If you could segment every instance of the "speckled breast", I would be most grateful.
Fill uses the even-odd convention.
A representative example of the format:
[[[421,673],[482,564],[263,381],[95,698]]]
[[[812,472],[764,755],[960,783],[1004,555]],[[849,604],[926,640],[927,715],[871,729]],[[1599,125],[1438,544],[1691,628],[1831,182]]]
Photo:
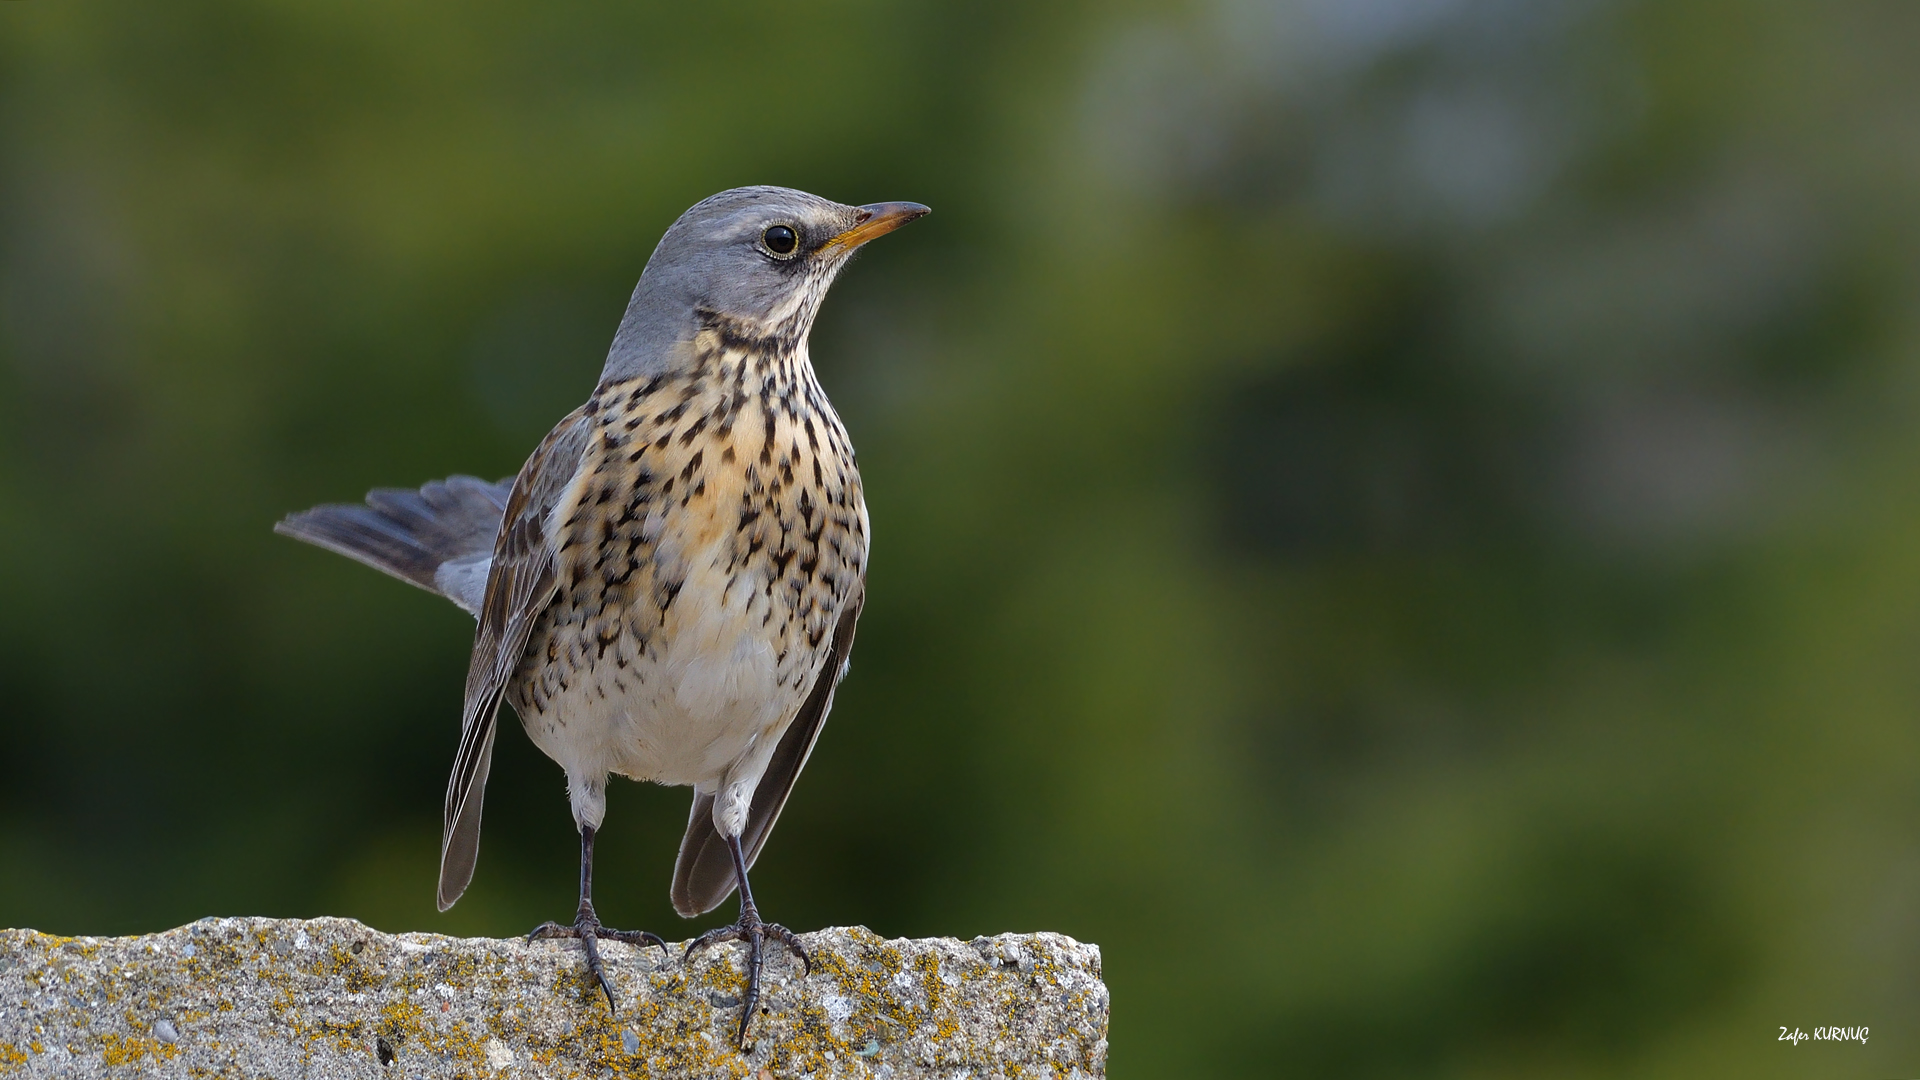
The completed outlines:
[[[802,346],[782,352],[755,348],[709,331],[696,341],[697,361],[685,375],[604,384],[587,407],[597,431],[547,533],[557,553],[559,591],[535,629],[507,695],[537,743],[554,758],[666,783],[711,783],[742,750],[785,728],[826,660],[835,624],[865,572],[869,526],[850,440],[813,376]]]

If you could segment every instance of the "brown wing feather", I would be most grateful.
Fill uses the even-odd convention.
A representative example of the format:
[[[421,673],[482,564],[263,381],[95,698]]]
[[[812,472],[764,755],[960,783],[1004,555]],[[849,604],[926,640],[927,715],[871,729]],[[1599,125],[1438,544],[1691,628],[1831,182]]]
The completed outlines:
[[[864,596],[863,588],[851,595],[834,631],[831,653],[816,676],[809,695],[783,735],[755,791],[741,839],[747,866],[752,867],[787,801],[831,710],[834,692],[848,661]],[[726,899],[738,884],[725,840],[713,826],[711,794],[697,794],[677,859],[671,896],[678,914],[690,918],[713,909]]]
[[[507,683],[518,667],[532,629],[558,588],[555,556],[545,525],[579,469],[589,433],[583,409],[566,418],[540,445],[517,476],[505,508],[478,620],[466,687],[460,743],[446,797],[438,905],[443,912],[454,904],[471,881],[477,857],[482,805],[500,703]]]

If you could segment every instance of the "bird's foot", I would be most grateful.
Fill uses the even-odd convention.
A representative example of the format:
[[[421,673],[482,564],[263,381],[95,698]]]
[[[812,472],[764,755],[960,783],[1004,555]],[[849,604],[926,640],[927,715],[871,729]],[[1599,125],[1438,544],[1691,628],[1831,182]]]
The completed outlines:
[[[550,921],[541,925],[527,935],[527,941],[561,938],[577,938],[582,942],[590,975],[605,994],[611,1011],[615,1009],[615,997],[605,973],[598,947],[598,940],[618,941],[637,946],[653,945],[662,949],[663,959],[668,955],[667,945],[658,935],[644,931],[622,931],[603,927],[590,904],[582,904],[573,925],[565,925]]]
[[[808,975],[811,971],[810,956],[798,936],[783,926],[763,921],[752,908],[746,908],[739,922],[706,932],[688,945],[684,957],[688,962],[696,951],[713,944],[728,941],[740,941],[748,944],[747,986],[737,1040],[742,1051],[749,1049],[747,1031],[760,995],[764,940],[772,938],[782,943],[800,958]]]

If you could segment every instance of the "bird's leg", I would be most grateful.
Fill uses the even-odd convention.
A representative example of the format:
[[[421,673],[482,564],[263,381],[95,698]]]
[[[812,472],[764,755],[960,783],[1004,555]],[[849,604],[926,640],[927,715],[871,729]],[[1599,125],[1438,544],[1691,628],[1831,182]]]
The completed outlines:
[[[726,838],[735,869],[740,899],[740,915],[737,923],[708,931],[688,945],[685,956],[688,960],[696,950],[718,942],[734,940],[747,943],[749,950],[747,965],[748,982],[737,1040],[742,1050],[748,1049],[747,1031],[758,1002],[760,991],[764,938],[777,938],[800,957],[809,975],[811,970],[810,956],[797,936],[783,926],[763,921],[752,898],[740,839],[735,835]]]
[[[655,945],[661,948],[664,958],[667,953],[666,943],[657,935],[644,931],[620,931],[604,927],[599,921],[591,900],[592,871],[595,830],[592,826],[581,825],[581,839],[580,899],[575,921],[571,926],[549,921],[528,934],[528,941],[555,938],[579,938],[586,954],[589,973],[606,995],[610,1010],[615,1008],[614,994],[605,975],[597,941],[602,939],[619,941],[635,945]]]

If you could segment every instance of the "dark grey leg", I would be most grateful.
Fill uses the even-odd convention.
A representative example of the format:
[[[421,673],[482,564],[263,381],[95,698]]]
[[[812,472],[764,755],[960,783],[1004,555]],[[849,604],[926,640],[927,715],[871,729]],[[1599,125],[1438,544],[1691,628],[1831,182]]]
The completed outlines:
[[[727,841],[736,872],[740,898],[740,915],[737,923],[709,931],[690,943],[685,953],[688,960],[696,950],[718,942],[733,940],[747,943],[749,950],[747,967],[748,983],[737,1040],[742,1050],[748,1049],[747,1032],[760,995],[764,940],[769,937],[779,940],[800,957],[810,975],[810,957],[797,936],[783,926],[763,921],[759,915],[749,887],[743,851],[738,837],[728,837]]]
[[[591,901],[593,850],[595,831],[591,826],[581,826],[581,839],[580,899],[575,922],[571,926],[549,921],[528,934],[528,941],[557,938],[579,938],[586,954],[589,973],[605,994],[611,1011],[615,1009],[615,996],[605,975],[597,943],[601,939],[619,941],[636,945],[655,945],[662,949],[664,959],[667,952],[666,943],[657,935],[644,931],[620,931],[607,928],[600,924]]]

